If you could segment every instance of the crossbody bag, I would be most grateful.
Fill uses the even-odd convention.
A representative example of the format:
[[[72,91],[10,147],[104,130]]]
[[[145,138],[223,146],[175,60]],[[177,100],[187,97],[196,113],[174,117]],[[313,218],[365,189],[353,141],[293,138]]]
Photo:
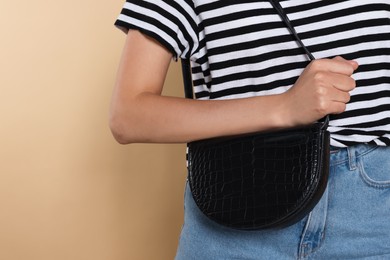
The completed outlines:
[[[259,132],[241,135],[220,137],[201,140],[188,143],[188,180],[192,195],[198,207],[207,217],[220,224],[231,228],[243,230],[255,230],[273,228],[281,228],[294,224],[300,220],[313,209],[320,199],[326,187],[329,173],[330,135],[327,130],[329,117],[327,116],[317,123],[304,127],[272,132]],[[278,1],[269,0],[291,33],[302,48],[310,60],[314,60],[313,56],[303,43],[291,23]],[[188,60],[182,60],[182,67],[186,98],[193,98],[193,94],[190,64]]]

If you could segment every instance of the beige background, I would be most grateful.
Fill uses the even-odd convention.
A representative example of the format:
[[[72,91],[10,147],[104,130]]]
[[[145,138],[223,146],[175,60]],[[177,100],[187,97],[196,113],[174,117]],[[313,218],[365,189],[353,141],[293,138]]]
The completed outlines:
[[[125,35],[114,27],[113,23],[125,0],[105,1],[93,0],[75,1],[21,1],[1,0],[0,8],[0,260],[111,260],[140,259],[173,259],[182,222],[182,202],[185,174],[185,145],[149,145],[141,144],[122,146],[114,141],[108,127],[108,106],[117,67]],[[180,65],[173,62],[166,83],[164,94],[182,96]]]

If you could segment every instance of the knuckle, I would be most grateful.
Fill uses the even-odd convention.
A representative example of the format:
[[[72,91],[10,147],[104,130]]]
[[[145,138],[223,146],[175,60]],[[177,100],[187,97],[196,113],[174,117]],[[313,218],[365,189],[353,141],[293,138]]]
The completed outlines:
[[[318,87],[315,89],[315,93],[317,97],[321,99],[322,97],[327,96],[329,91],[328,90],[327,88],[323,87]]]
[[[345,94],[345,100],[347,104],[351,99],[351,95],[348,93]]]
[[[344,103],[339,102],[337,105],[336,107],[335,105],[335,109],[333,113],[338,114],[339,114],[345,111],[346,109],[346,104]]]
[[[313,70],[317,70],[321,69],[322,65],[320,64],[322,64],[321,60],[313,60],[310,65],[310,66]]]
[[[355,81],[352,77],[351,79],[351,83],[350,84],[351,90],[355,88],[356,88],[356,79]]]
[[[346,109],[346,104],[344,103],[340,103],[340,111],[339,112],[341,113],[345,111]]]
[[[323,116],[327,114],[328,114],[328,103],[325,101],[321,99],[320,101],[319,99],[318,106],[316,107],[316,111],[319,115]]]
[[[343,74],[347,76],[348,76],[352,75],[354,71],[353,72],[353,68],[348,64],[346,64],[339,69],[341,69]]]
[[[317,83],[321,83],[325,81],[326,75],[326,73],[321,71],[318,71],[314,73],[314,79]]]
[[[346,77],[345,83],[344,85],[347,90],[351,90],[355,88],[356,86],[356,82],[353,78],[349,77],[347,79]]]

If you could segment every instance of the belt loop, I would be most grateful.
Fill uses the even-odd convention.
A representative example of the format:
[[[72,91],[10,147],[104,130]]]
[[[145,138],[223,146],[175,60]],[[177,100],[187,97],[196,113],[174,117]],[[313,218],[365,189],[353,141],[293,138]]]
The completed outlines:
[[[354,146],[349,146],[351,147],[347,147],[349,162],[349,170],[353,171],[354,170],[357,168],[356,157],[356,151]]]

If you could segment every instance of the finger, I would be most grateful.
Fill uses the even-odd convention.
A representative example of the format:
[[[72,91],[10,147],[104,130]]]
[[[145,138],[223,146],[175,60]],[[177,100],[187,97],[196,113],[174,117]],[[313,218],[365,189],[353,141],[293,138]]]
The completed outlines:
[[[356,82],[352,77],[345,75],[336,73],[328,72],[318,72],[316,76],[318,82],[322,82],[320,84],[324,86],[336,88],[337,89],[346,92],[353,90],[356,86]]]
[[[348,92],[352,90],[356,87],[356,81],[352,78],[351,77],[339,74],[331,74],[330,77],[330,83],[331,85],[339,90],[346,92]]]
[[[330,91],[330,98],[333,102],[337,102],[348,103],[350,100],[350,94],[347,92],[341,91],[336,89],[332,89],[332,91]]]
[[[355,67],[351,62],[344,59],[340,57],[336,57],[336,58],[330,60],[330,62],[329,67],[330,65],[329,71],[335,73],[351,76],[355,70]]]
[[[357,62],[353,60],[347,60],[340,56],[337,56],[332,59],[344,62],[347,62],[352,66],[354,71],[358,68],[359,65],[358,62]]]
[[[338,114],[343,113],[346,109],[346,103],[342,102],[333,102],[331,106],[331,109],[330,114]]]
[[[353,66],[350,62],[345,60],[340,57],[341,58],[325,59],[315,60],[311,62],[310,67],[312,69],[315,71],[323,71],[336,73],[345,75],[350,76],[353,74],[355,66]]]

